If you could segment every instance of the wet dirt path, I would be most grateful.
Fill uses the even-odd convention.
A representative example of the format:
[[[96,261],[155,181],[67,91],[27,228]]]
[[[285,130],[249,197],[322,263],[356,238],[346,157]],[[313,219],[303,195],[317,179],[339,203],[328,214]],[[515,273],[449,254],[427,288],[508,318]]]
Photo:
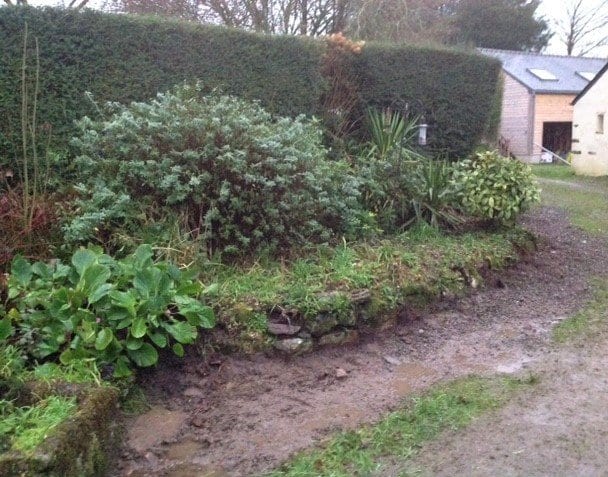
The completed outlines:
[[[468,374],[494,374],[498,372],[512,372],[535,365],[553,350],[550,340],[550,328],[580,307],[589,296],[588,278],[608,272],[608,254],[603,240],[589,238],[571,226],[563,212],[550,208],[538,208],[524,219],[525,225],[540,237],[538,252],[496,278],[490,278],[484,289],[462,299],[444,300],[423,314],[404,313],[397,327],[379,335],[364,337],[360,345],[323,350],[307,356],[292,358],[268,357],[262,354],[250,357],[224,357],[209,366],[192,358],[181,364],[159,370],[146,377],[146,386],[154,407],[150,412],[129,423],[130,431],[120,462],[110,475],[122,476],[225,477],[258,475],[274,467],[294,453],[312,445],[337,430],[351,428],[376,420],[397,406],[407,394],[426,388],[435,382]]]

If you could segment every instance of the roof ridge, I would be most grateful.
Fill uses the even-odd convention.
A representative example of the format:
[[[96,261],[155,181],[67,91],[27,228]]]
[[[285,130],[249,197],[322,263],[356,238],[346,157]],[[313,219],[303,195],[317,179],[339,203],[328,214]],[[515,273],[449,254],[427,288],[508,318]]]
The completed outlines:
[[[538,56],[547,57],[565,58],[580,59],[598,60],[607,61],[608,57],[575,56],[569,55],[551,54],[547,54],[539,52],[522,51],[514,50],[508,50],[492,48],[476,48],[480,51],[485,52],[508,53],[516,55]]]

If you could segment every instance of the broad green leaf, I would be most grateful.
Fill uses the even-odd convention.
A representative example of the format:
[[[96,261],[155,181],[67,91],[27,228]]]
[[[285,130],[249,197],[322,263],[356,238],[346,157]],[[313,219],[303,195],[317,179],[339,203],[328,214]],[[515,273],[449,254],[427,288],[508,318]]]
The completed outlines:
[[[105,350],[114,338],[114,336],[111,328],[103,328],[97,335],[95,342],[95,348],[99,351]]]
[[[53,272],[51,268],[46,263],[42,262],[37,262],[32,265],[32,272],[41,278],[46,281],[52,280],[53,276]]]
[[[190,344],[195,340],[197,336],[197,332],[196,328],[188,323],[184,322],[177,322],[172,324],[168,323],[164,325],[165,328],[174,339],[180,343],[186,344]]]
[[[141,244],[132,255],[135,265],[138,269],[141,269],[152,264],[153,251],[151,245],[147,244]]]
[[[109,295],[112,300],[112,304],[118,307],[123,308],[128,311],[129,315],[132,317],[136,317],[136,311],[135,309],[137,302],[136,298],[129,292],[123,292],[114,290],[109,293]]]
[[[144,343],[140,349],[136,350],[128,350],[128,354],[131,359],[135,362],[137,366],[142,367],[148,367],[153,365],[157,363],[158,359],[158,354],[156,350],[153,346],[148,343]]]
[[[92,264],[87,267],[81,275],[81,278],[78,285],[78,289],[82,290],[87,295],[105,283],[111,277],[111,272],[109,268],[105,266],[97,264]]]
[[[7,317],[1,320],[0,321],[0,340],[5,340],[13,334],[14,329],[11,323],[11,319]]]
[[[116,329],[119,330],[126,328],[130,326],[132,322],[132,319],[130,318],[125,318],[116,325]]]
[[[30,263],[21,256],[18,256],[13,259],[11,267],[11,278],[15,279],[19,285],[24,286],[28,285],[32,277],[33,272]]]
[[[129,336],[126,341],[126,345],[127,349],[132,350],[136,350],[141,348],[144,343],[144,341],[140,338],[134,338],[133,336]]]
[[[72,268],[67,265],[60,263],[58,263],[55,268],[54,272],[53,273],[53,280],[57,280],[61,278],[65,278],[69,276],[70,274],[71,269]]]
[[[174,343],[172,347],[173,353],[180,357],[183,357],[185,353],[184,354],[184,349],[181,343]]]
[[[117,361],[115,362],[113,376],[115,378],[123,378],[128,377],[132,375],[132,371],[129,367],[129,362],[127,358],[123,357],[119,357]]]
[[[158,332],[152,333],[148,332],[148,336],[150,339],[157,347],[162,348],[166,347],[167,343],[167,336],[162,333]]]
[[[215,315],[212,308],[203,304],[194,298],[184,297],[176,297],[175,301],[178,305],[180,314],[184,316],[191,325],[198,326],[205,328],[212,328],[215,324]]]
[[[90,250],[86,249],[80,249],[73,254],[71,262],[80,276],[82,276],[83,272],[91,265],[97,261],[97,254]]]
[[[130,329],[131,333],[132,336],[136,338],[140,338],[144,336],[146,334],[147,330],[147,326],[145,320],[142,318],[136,318],[133,322]]]
[[[108,283],[104,283],[93,289],[92,289],[88,296],[88,300],[89,304],[93,304],[97,302],[109,294],[113,290],[113,285]]]
[[[215,295],[218,293],[219,289],[219,285],[218,283],[214,283],[209,285],[203,289],[202,294],[207,296],[211,295]]]

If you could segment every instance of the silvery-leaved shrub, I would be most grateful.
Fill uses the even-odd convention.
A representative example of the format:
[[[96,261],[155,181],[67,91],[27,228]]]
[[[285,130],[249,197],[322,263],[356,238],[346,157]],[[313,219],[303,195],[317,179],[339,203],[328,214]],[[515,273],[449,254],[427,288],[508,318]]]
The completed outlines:
[[[357,228],[359,184],[346,163],[327,160],[327,150],[322,145],[322,130],[314,119],[273,117],[257,104],[234,97],[215,94],[204,96],[199,85],[185,84],[146,103],[132,103],[128,106],[112,103],[105,105],[100,119],[83,118],[79,123],[80,134],[71,143],[79,153],[76,162],[81,181],[76,216],[64,227],[68,242],[80,242],[108,237],[117,232],[135,235],[148,221],[183,220],[181,227],[204,244],[207,253],[242,254],[261,249],[274,250],[311,242],[327,241],[335,234],[344,234]]]
[[[464,212],[478,218],[491,220],[504,224],[510,224],[514,222],[518,215],[526,210],[532,204],[540,200],[540,192],[534,181],[530,167],[516,160],[503,157],[493,150],[476,154],[473,158],[464,160],[455,164],[452,183],[459,203]]]

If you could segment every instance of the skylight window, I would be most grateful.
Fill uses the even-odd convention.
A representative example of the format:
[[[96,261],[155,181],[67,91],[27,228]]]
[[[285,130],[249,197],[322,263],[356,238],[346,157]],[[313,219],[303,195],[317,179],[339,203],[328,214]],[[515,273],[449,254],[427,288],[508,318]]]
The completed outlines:
[[[558,79],[554,74],[549,71],[544,69],[535,68],[531,68],[527,70],[539,79],[545,81],[557,81]]]
[[[595,75],[595,73],[586,71],[577,71],[576,74],[588,81],[592,81],[594,79]]]

